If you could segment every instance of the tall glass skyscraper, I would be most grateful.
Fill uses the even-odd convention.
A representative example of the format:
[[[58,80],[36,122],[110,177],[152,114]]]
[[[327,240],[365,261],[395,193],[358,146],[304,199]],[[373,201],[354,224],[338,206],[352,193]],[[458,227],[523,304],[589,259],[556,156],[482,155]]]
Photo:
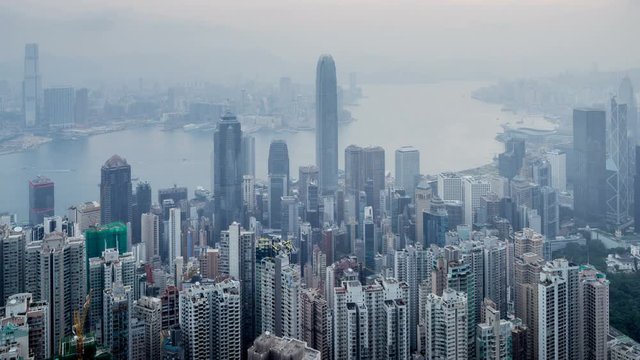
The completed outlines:
[[[217,237],[222,230],[226,229],[235,221],[241,221],[241,211],[243,202],[242,197],[243,162],[242,161],[242,136],[241,125],[234,114],[227,112],[221,118],[216,127],[214,134],[213,169],[214,184],[213,192],[214,196],[215,218],[215,229],[214,233]]]
[[[132,218],[132,195],[131,168],[125,159],[118,155],[114,155],[107,160],[101,169],[100,199],[101,209],[101,224],[108,224],[114,222],[121,222],[125,224],[129,223]]]
[[[41,102],[41,79],[39,71],[39,53],[37,44],[27,44],[25,47],[24,72],[23,89],[23,111],[26,127],[32,127],[38,125],[38,121]]]
[[[604,110],[588,109],[574,109],[573,116],[573,142],[576,171],[574,183],[574,209],[576,220],[579,226],[602,224],[606,209],[606,114]]]
[[[334,192],[337,188],[338,166],[338,123],[337,90],[336,70],[333,58],[329,55],[322,55],[319,59],[317,64],[316,81],[316,164],[319,169],[319,189],[322,194]]]
[[[54,216],[54,183],[48,178],[41,176],[39,176],[29,182],[29,222],[33,225],[42,224],[44,217],[49,217]]]
[[[417,184],[417,178],[420,174],[420,155],[418,150],[410,146],[405,146],[395,151],[395,171],[396,177],[395,179],[396,185],[404,189],[409,197],[413,198],[415,192],[415,188]]]
[[[269,225],[271,228],[278,229],[282,228],[282,197],[288,195],[289,169],[289,158],[287,145],[284,140],[275,140],[270,143],[268,162],[269,190]]]

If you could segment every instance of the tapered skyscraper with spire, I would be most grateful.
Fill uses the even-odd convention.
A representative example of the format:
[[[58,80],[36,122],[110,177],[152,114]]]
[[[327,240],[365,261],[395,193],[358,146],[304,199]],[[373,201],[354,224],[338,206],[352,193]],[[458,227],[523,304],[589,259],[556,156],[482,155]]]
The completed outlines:
[[[334,61],[331,55],[322,55],[319,59],[317,64],[316,81],[316,164],[319,170],[319,189],[322,194],[335,192],[337,187],[338,169],[338,123],[337,90],[336,70]]]

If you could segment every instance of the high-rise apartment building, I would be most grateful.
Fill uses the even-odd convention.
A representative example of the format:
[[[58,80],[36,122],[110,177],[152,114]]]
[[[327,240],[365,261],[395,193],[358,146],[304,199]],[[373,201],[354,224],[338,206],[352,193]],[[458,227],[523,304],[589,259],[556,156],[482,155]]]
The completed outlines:
[[[578,358],[583,359],[603,360],[607,359],[607,345],[609,330],[609,280],[607,280],[605,275],[590,265],[582,265],[579,270],[579,300],[578,305],[580,321],[579,327],[580,339],[580,343],[578,347],[580,351]]]
[[[512,357],[511,335],[512,325],[509,321],[505,320],[501,317],[500,311],[494,303],[490,300],[485,300],[484,303],[485,314],[483,323],[478,324],[476,332],[476,360],[493,360],[508,359]]]
[[[300,294],[301,288],[300,271],[298,266],[289,263],[289,258],[285,255],[279,255],[274,258],[266,258],[262,260],[261,273],[260,277],[261,297],[260,301],[262,320],[261,318],[262,329],[261,333],[267,331],[273,333],[277,336],[283,336],[295,338],[301,338],[300,305]]]
[[[302,289],[300,297],[300,307],[301,340],[305,341],[309,347],[318,350],[322,359],[329,359],[331,355],[332,342],[331,329],[331,315],[327,301],[318,289]]]
[[[574,159],[576,166],[574,179],[574,212],[578,225],[592,225],[602,224],[606,210],[606,114],[604,110],[588,109],[573,109],[573,141]]]
[[[44,240],[30,242],[27,246],[25,252],[25,290],[33,294],[34,300],[46,301],[49,307],[51,336],[47,339],[49,348],[54,354],[58,353],[59,345],[65,336],[70,336],[73,323],[73,312],[82,308],[87,292],[87,281],[85,263],[85,240],[81,237],[67,237],[64,233],[55,232],[46,235]]]
[[[132,195],[131,172],[131,167],[124,158],[114,155],[107,160],[101,169],[100,199],[101,211],[101,224],[109,224],[115,222],[130,223],[132,216]]]
[[[182,231],[181,210],[178,208],[172,208],[169,210],[168,229],[166,228],[169,247],[169,263],[172,267],[176,258],[182,257]]]
[[[256,332],[255,326],[256,322],[256,303],[255,291],[256,285],[255,274],[256,270],[255,255],[256,250],[255,241],[255,233],[243,230],[238,223],[234,222],[229,226],[228,230],[222,231],[220,235],[220,252],[219,273],[228,274],[234,279],[238,281],[242,298],[241,309],[242,345],[243,353],[251,345],[251,341],[255,338]]]
[[[243,203],[242,198],[242,178],[243,166],[241,153],[242,137],[241,126],[235,115],[229,113],[225,113],[217,125],[214,134],[213,169],[214,185],[213,190],[215,214],[215,226],[214,233],[216,236],[234,222],[242,220],[241,212]]]
[[[319,190],[321,194],[333,193],[337,189],[338,167],[338,104],[336,70],[335,63],[331,55],[321,55],[318,61],[316,71],[316,165],[319,171]]]
[[[133,308],[132,316],[136,318],[143,323],[144,329],[144,358],[149,359],[155,359],[160,357],[161,329],[162,329],[161,312],[162,305],[160,298],[149,297],[143,296],[134,303]]]
[[[55,207],[54,196],[54,182],[48,178],[43,176],[39,176],[29,181],[29,224],[36,225],[43,223],[44,218],[54,216]]]
[[[357,280],[343,281],[341,286],[333,288],[333,358],[337,360],[370,358],[375,359],[406,359],[410,355],[409,344],[409,325],[407,301],[408,297],[408,285],[391,278],[387,279],[375,279],[373,284],[364,286]]]
[[[18,344],[7,344],[6,337],[3,340],[2,344],[7,347],[10,348],[16,345],[28,351],[17,355],[23,358],[44,359],[53,357],[50,346],[51,326],[49,307],[46,301],[34,301],[32,294],[28,293],[16,293],[8,297],[5,307],[5,316],[2,320],[3,325],[15,325],[18,329],[7,329],[9,334],[14,333],[18,334],[22,337],[25,332],[29,334],[26,345],[24,339]]]
[[[279,337],[270,333],[264,333],[258,337],[248,351],[248,360],[282,359],[295,360],[317,360],[326,359],[321,352],[310,347],[303,341],[288,337]]]
[[[415,193],[415,189],[420,173],[420,156],[419,152],[416,148],[409,146],[403,146],[395,151],[395,182],[396,186],[405,190],[408,196],[413,197]]]
[[[135,349],[130,344],[130,336],[129,329],[133,307],[133,290],[130,286],[119,283],[114,283],[112,287],[103,291],[103,311],[102,320],[104,325],[103,332],[104,337],[103,342],[104,346],[108,348],[114,358],[121,359],[130,358],[130,350]]]
[[[5,305],[7,298],[14,294],[25,292],[25,257],[26,235],[24,231],[19,227],[13,228],[1,224],[0,229],[0,262],[2,260],[0,272],[0,304]]]
[[[22,94],[23,104],[23,112],[25,124],[26,127],[32,127],[40,125],[40,109],[42,105],[41,95],[41,78],[39,70],[39,53],[37,44],[25,44],[24,75]]]
[[[201,284],[197,283],[180,292],[179,303],[180,308],[179,315],[179,321],[182,334],[182,340],[185,351],[185,358],[192,359],[206,359],[223,360],[230,359],[239,360],[241,356],[241,311],[240,282],[226,278],[223,282],[213,284],[209,283]]]
[[[422,321],[425,325],[424,343],[422,343],[420,349],[427,359],[468,359],[468,309],[466,295],[462,292],[458,292],[451,288],[447,288],[443,290],[442,297],[435,294],[427,294],[425,301],[425,305],[423,313],[424,318]]]

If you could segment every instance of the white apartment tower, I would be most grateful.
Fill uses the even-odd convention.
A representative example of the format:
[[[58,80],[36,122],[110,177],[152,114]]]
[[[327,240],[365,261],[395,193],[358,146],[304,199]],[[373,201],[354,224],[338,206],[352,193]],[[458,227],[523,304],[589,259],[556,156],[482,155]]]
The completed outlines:
[[[428,294],[426,298],[426,303],[424,315],[425,333],[425,341],[421,351],[424,352],[426,359],[434,360],[438,359],[455,360],[468,359],[468,336],[467,305],[466,294],[459,292],[447,287],[443,292],[442,296],[438,296],[434,294]]]
[[[490,183],[480,178],[470,176],[466,176],[463,178],[464,190],[464,217],[466,225],[473,225],[474,218],[477,210],[481,204],[481,198],[489,193],[491,189]]]

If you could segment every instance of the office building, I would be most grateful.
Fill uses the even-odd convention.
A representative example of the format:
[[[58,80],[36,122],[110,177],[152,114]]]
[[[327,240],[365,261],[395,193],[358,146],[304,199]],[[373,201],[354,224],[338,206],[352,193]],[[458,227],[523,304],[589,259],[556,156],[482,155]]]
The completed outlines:
[[[443,248],[446,244],[446,234],[449,229],[448,220],[448,214],[443,201],[438,198],[434,198],[431,202],[429,210],[422,212],[423,232],[422,237],[424,241],[423,244],[424,248],[428,248],[432,245],[436,245]]]
[[[606,206],[606,114],[604,110],[586,109],[573,109],[573,147],[576,166],[574,180],[574,212],[577,224],[581,226],[587,225],[594,226],[602,223],[605,216]]]
[[[114,155],[107,160],[101,169],[100,199],[101,211],[101,224],[109,224],[115,222],[130,223],[132,216],[132,195],[131,172],[131,167],[124,158]]]
[[[220,264],[219,273],[228,274],[239,283],[240,293],[242,297],[241,309],[242,315],[241,319],[242,337],[242,345],[243,353],[251,345],[251,341],[255,338],[256,331],[255,327],[256,305],[255,289],[256,285],[255,274],[256,269],[255,256],[255,233],[243,230],[238,223],[234,222],[224,231],[220,235]]]
[[[269,217],[269,227],[273,229],[282,229],[282,197],[288,195],[288,180],[286,175],[282,174],[269,174],[269,186],[268,203],[269,207],[268,211]]]
[[[47,339],[49,348],[54,354],[58,353],[59,345],[64,337],[72,335],[73,312],[83,306],[87,292],[87,279],[85,267],[85,243],[83,237],[67,237],[64,233],[55,232],[46,235],[44,240],[30,242],[27,246],[25,252],[25,291],[33,294],[33,299],[37,301],[46,301],[49,307],[51,336]]]
[[[48,178],[43,176],[39,176],[29,181],[29,224],[36,225],[43,223],[44,218],[54,216],[55,205],[54,198],[54,183]]]
[[[376,273],[375,257],[378,252],[378,245],[376,240],[375,227],[373,216],[373,207],[364,207],[364,215],[362,229],[362,238],[364,242],[364,259],[359,259],[365,263],[365,272],[367,276]]]
[[[39,52],[37,44],[26,44],[25,47],[24,70],[24,78],[22,86],[22,95],[24,122],[26,127],[33,127],[41,125],[40,122],[40,109],[42,105],[41,94],[41,76],[39,70]]]
[[[491,189],[489,183],[483,179],[469,176],[465,176],[463,179],[464,207],[464,214],[465,224],[472,226],[475,220],[477,211],[481,204],[481,198],[489,193]]]
[[[437,185],[437,189],[438,197],[445,201],[453,200],[458,201],[464,201],[464,190],[463,186],[462,177],[455,173],[446,172],[438,174]]]
[[[297,360],[319,360],[323,359],[321,352],[310,347],[303,341],[288,337],[279,337],[268,332],[259,336],[248,351],[248,360],[276,360],[280,359]]]
[[[420,156],[419,152],[416,148],[409,146],[403,146],[395,151],[395,182],[396,186],[405,190],[408,196],[413,198],[420,173]]]
[[[169,211],[168,228],[165,230],[167,233],[169,248],[169,262],[171,268],[173,266],[174,262],[177,258],[182,258],[182,229],[181,212],[179,208],[171,208]]]
[[[321,55],[318,61],[316,71],[316,165],[319,171],[319,188],[320,194],[329,194],[334,192],[337,188],[338,166],[338,101],[337,90],[336,69],[334,61],[331,55]]]
[[[241,140],[241,163],[242,167],[241,172],[242,176],[247,175],[251,176],[255,178],[255,139],[253,136],[244,134]]]
[[[522,167],[525,154],[525,139],[511,138],[505,142],[505,151],[498,156],[498,161],[499,175],[508,179],[511,179],[520,173]]]
[[[541,219],[541,234],[545,236],[547,239],[554,240],[559,233],[559,227],[560,221],[558,193],[557,190],[549,186],[544,186],[539,189],[539,197],[537,206],[534,207]]]
[[[209,283],[192,285],[180,292],[179,303],[179,320],[185,354],[185,359],[208,359],[221,360],[232,359],[237,360],[241,358],[241,310],[240,285],[238,281],[227,279],[221,282],[213,284]]]
[[[141,215],[141,241],[145,246],[145,255],[146,257],[145,262],[148,264],[152,264],[155,259],[159,259],[160,254],[159,250],[160,246],[160,238],[159,217],[152,213],[145,213]]]
[[[74,102],[74,123],[82,125],[88,123],[89,119],[89,90],[86,88],[80,88],[75,91]]]
[[[618,95],[616,99],[618,103],[627,105],[627,128],[629,132],[630,148],[632,149],[637,145],[639,132],[638,121],[638,107],[632,82],[628,76],[624,76],[618,89]]]
[[[551,175],[551,186],[555,189],[560,192],[565,192],[567,189],[567,160],[566,153],[559,149],[555,149],[547,152],[546,155],[547,161],[549,162]]]
[[[270,145],[269,149],[268,160],[268,174],[272,174],[285,175],[288,180],[290,175],[289,168],[289,156],[286,141],[282,140],[273,140]]]
[[[425,359],[468,359],[468,309],[466,295],[462,292],[458,292],[451,288],[447,288],[443,290],[442,297],[432,293],[426,296],[422,322],[425,324],[424,329],[424,342],[421,344],[420,351],[425,354]]]
[[[150,184],[147,182],[139,182],[136,187],[136,190],[133,196],[131,229],[132,233],[132,242],[135,244],[141,242],[141,222],[142,214],[148,213],[151,211],[152,199],[152,193]]]
[[[226,113],[217,124],[214,134],[213,169],[214,180],[213,195],[214,195],[215,221],[214,232],[216,236],[234,222],[242,220],[242,178],[243,166],[241,152],[241,147],[242,135],[241,126],[235,115],[230,113]]]
[[[74,126],[75,104],[75,90],[71,87],[58,87],[56,88],[48,88],[44,90],[44,117],[47,123],[50,128],[65,128]]]
[[[631,163],[627,124],[627,105],[617,103],[615,98],[611,98],[611,104],[610,119],[608,128],[607,155],[607,177],[606,181],[607,187],[606,203],[607,207],[606,214],[608,223],[616,227],[622,226],[628,221],[629,217],[631,190]]]

